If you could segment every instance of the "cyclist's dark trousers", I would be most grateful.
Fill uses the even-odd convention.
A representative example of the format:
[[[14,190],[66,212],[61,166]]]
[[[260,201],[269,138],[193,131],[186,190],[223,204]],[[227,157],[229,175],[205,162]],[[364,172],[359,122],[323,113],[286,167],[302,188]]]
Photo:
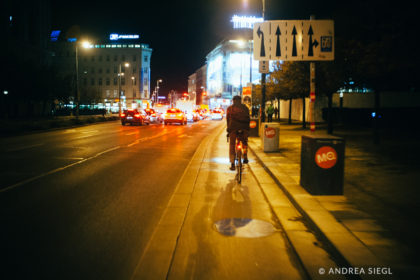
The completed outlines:
[[[268,114],[268,122],[272,122],[272,114]]]
[[[237,132],[235,131],[229,133],[229,158],[231,163],[234,163],[235,159],[235,147],[237,135]],[[242,134],[239,135],[240,138],[239,138],[242,142],[244,158],[247,158],[247,148],[248,144],[247,144],[249,132],[248,130],[243,130]]]

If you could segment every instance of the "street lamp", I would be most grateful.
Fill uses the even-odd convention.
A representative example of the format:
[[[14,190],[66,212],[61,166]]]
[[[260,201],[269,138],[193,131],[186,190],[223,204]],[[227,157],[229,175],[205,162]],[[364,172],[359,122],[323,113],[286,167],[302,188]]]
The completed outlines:
[[[78,44],[80,44],[76,42],[75,45],[75,52],[76,79],[76,95],[77,93],[76,100],[76,115],[78,118],[79,114],[80,94],[79,79],[79,67],[78,48],[79,50]],[[89,48],[91,48],[91,43],[87,41],[83,41],[82,43],[81,41],[81,46],[86,49]]]
[[[122,63],[120,63],[119,66],[119,70],[118,77],[119,75],[118,83],[119,99],[119,114],[121,115],[122,108],[121,95],[121,77],[125,74],[123,73],[122,72]],[[126,67],[129,67],[129,63],[124,63],[125,68]]]
[[[158,103],[159,95],[159,83],[162,83],[162,79],[158,79],[157,81],[156,92],[156,103]]]

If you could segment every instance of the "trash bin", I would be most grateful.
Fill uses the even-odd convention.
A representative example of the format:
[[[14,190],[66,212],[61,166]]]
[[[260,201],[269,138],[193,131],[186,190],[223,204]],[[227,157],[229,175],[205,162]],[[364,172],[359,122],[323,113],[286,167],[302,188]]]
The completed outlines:
[[[280,134],[279,124],[273,123],[262,123],[261,132],[262,147],[264,152],[278,152],[279,150],[279,132]]]
[[[301,162],[300,183],[311,195],[343,195],[344,160],[345,142],[343,138],[327,135],[302,135],[301,150]]]
[[[259,135],[259,119],[257,118],[251,118],[250,123],[250,129],[249,136],[252,137],[258,137]]]

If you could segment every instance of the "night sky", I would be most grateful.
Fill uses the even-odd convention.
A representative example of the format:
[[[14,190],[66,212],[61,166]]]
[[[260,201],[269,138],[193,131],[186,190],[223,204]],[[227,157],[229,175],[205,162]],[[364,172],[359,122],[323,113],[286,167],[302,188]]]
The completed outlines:
[[[187,91],[188,76],[194,73],[197,69],[205,64],[205,57],[226,35],[231,30],[232,26],[230,19],[234,14],[260,16],[262,12],[262,0],[189,0],[129,1],[96,1],[92,3],[87,1],[73,1],[69,2],[53,1],[52,14],[52,25],[53,29],[65,30],[75,25],[79,26],[81,35],[99,43],[107,39],[110,33],[131,34],[139,34],[142,43],[148,44],[153,50],[151,62],[152,80],[152,85],[156,84],[157,77],[163,79],[160,93],[166,95],[170,90]],[[308,19],[312,13],[318,19],[334,19],[336,36],[346,35],[350,36],[358,31],[350,30],[354,21],[369,19],[373,21],[378,18],[389,18],[402,17],[404,12],[411,9],[402,2],[395,3],[390,7],[386,6],[383,1],[348,1],[266,0],[265,20],[296,19]]]

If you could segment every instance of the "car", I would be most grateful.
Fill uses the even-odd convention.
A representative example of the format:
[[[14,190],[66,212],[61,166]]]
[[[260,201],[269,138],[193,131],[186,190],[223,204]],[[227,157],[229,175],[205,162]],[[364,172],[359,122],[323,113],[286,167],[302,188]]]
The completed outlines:
[[[144,109],[144,110],[149,117],[149,120],[152,122],[158,121],[158,117],[156,111],[154,109],[150,108],[148,108]]]
[[[168,109],[164,116],[164,124],[166,125],[169,123],[178,123],[182,125],[187,124],[187,119],[186,114],[179,109],[175,108],[170,108],[172,109]]]
[[[147,115],[145,111],[140,109],[127,109],[122,112],[120,116],[121,122],[123,126],[127,123],[132,124],[136,124],[141,125],[145,124],[149,125],[150,124],[150,120]]]
[[[211,119],[214,120],[221,120],[223,119],[224,111],[221,109],[213,109],[211,112]]]
[[[197,112],[193,111],[191,112],[187,112],[187,121],[190,122],[195,122],[199,120],[199,114]]]

